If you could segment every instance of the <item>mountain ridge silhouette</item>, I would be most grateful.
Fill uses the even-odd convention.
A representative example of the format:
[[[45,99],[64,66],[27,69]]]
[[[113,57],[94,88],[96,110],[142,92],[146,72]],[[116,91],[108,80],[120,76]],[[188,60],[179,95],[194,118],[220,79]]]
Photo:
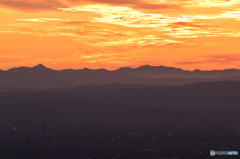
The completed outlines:
[[[197,73],[198,74],[204,76],[204,74],[210,76],[212,75],[209,74],[217,74],[212,76],[213,77],[229,76],[240,75],[240,70],[235,68],[231,69],[217,70],[207,70],[207,71],[196,69],[192,71],[186,70],[179,68],[163,66],[154,66],[146,65],[140,66],[136,68],[126,67],[122,67],[118,69],[114,70],[109,70],[101,68],[102,69],[91,69],[87,68],[81,69],[69,69],[55,70],[47,67],[42,64],[38,64],[38,65],[31,67],[23,67],[25,66],[12,68],[7,70],[7,72],[18,73],[19,73],[26,70],[40,69],[45,70],[51,70],[61,72],[68,72],[89,73],[95,73],[100,72],[104,74],[112,73],[121,74],[142,75],[140,76],[146,75],[144,76],[148,75],[151,77],[185,77],[183,76],[188,77],[188,76],[195,77]],[[172,75],[167,76],[166,73],[170,73]],[[163,75],[160,74],[162,73]]]
[[[206,71],[188,71],[177,68],[172,67],[158,66],[151,66],[147,65],[136,68],[129,68],[131,67],[117,69],[117,70],[110,71],[105,69],[88,69],[88,68],[76,70],[71,69],[61,70],[55,70],[47,67],[41,64],[31,67],[23,67],[13,68],[6,71],[0,71],[0,91],[12,90],[21,89],[49,89],[65,87],[74,87],[88,85],[99,85],[112,83],[121,84],[133,84],[162,85],[170,85],[177,86],[202,82],[222,81],[233,80],[237,81],[240,80],[240,70],[235,69]]]

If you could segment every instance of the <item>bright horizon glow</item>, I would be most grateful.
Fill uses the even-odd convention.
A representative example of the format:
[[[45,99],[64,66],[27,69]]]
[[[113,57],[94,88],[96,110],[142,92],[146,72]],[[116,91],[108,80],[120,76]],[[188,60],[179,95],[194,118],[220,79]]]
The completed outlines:
[[[117,0],[110,1],[104,0],[77,1],[67,0],[41,0],[37,1],[31,0],[0,0],[0,64],[0,69],[5,70],[15,67],[25,66],[30,67],[37,65],[41,63],[46,66],[53,69],[77,69],[88,68],[93,69],[104,68],[108,70],[115,70],[121,67],[130,67],[134,68],[145,65],[156,66],[167,66],[179,68],[186,70],[218,70],[235,68],[240,70],[240,47],[239,43],[240,35],[240,0],[174,0],[170,2],[166,0],[139,0],[135,1]]]

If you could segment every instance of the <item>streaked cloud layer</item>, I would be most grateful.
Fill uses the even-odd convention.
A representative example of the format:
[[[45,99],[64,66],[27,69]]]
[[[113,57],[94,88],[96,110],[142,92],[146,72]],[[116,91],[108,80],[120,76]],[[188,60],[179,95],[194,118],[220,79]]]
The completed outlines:
[[[0,69],[6,69],[12,67],[25,65],[30,66],[41,63],[57,69],[70,68],[85,68],[83,67],[113,69],[125,66],[138,66],[146,64],[153,65],[163,65],[179,67],[186,69],[211,69],[240,68],[236,58],[240,52],[240,47],[237,43],[240,37],[240,4],[239,0],[177,0],[170,1],[164,0],[100,0],[9,0],[0,0],[0,39],[3,45],[0,48],[0,62],[3,64]],[[225,59],[221,62],[221,57]]]

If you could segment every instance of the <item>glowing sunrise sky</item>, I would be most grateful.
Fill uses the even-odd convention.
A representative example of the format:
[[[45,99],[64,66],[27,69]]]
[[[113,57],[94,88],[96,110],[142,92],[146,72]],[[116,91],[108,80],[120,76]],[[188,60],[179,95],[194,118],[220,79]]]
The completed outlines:
[[[49,67],[56,69],[80,69],[85,67],[97,69],[96,68],[116,69],[120,67],[135,67],[143,65],[147,65],[160,66],[158,65],[171,66],[190,70],[199,69],[207,70],[214,69],[240,68],[240,0],[0,0],[0,69],[6,70],[13,67],[26,66],[33,66],[41,63]]]

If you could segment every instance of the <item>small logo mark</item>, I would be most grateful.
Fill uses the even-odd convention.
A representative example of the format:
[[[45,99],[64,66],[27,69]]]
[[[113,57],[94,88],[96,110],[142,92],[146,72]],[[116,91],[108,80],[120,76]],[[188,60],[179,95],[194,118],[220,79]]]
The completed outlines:
[[[211,150],[210,153],[211,156],[220,155],[238,155],[238,151],[217,151]]]
[[[216,154],[214,150],[211,150],[210,153],[211,156],[214,156]]]

